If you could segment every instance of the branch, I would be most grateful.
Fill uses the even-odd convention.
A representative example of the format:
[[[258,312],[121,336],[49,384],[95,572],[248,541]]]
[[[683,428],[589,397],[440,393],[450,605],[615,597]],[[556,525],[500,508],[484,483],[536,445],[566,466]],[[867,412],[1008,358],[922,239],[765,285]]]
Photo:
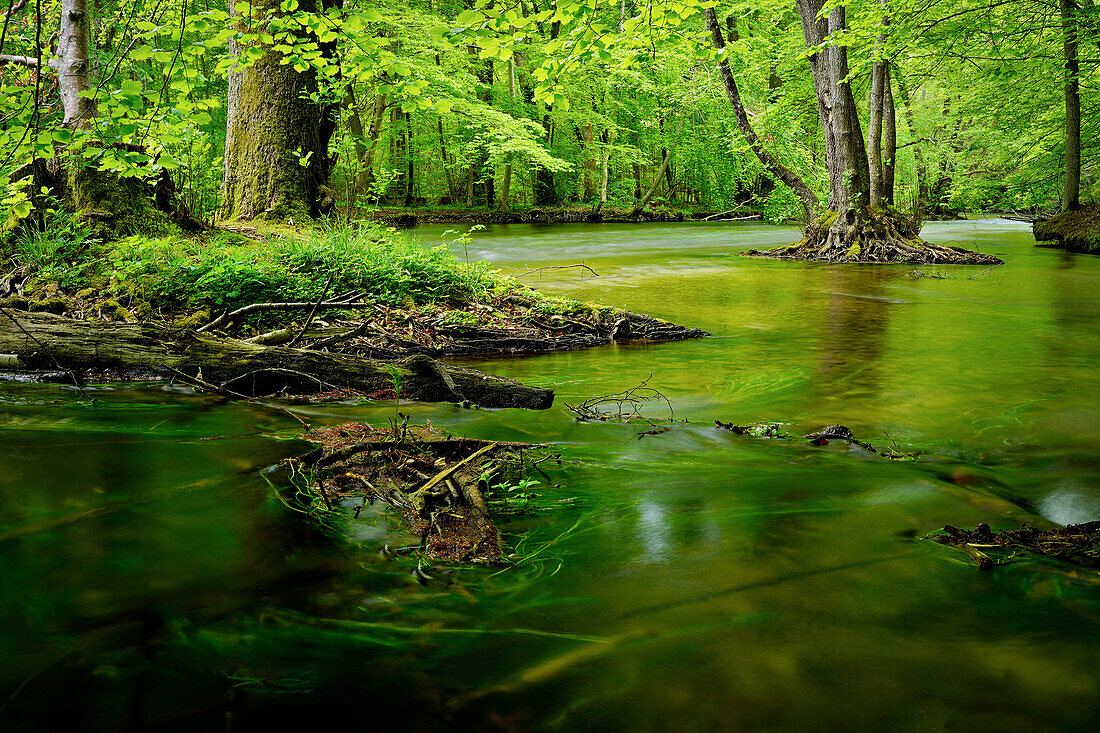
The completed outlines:
[[[30,56],[23,56],[0,54],[0,63],[11,63],[24,66],[37,68],[39,65],[38,59]]]
[[[305,302],[259,303],[249,305],[224,314],[213,321],[197,329],[197,332],[204,332],[221,326],[232,321],[241,316],[260,311],[283,310],[297,310],[313,308],[321,308],[328,309],[333,308],[350,310],[354,309],[373,308],[375,303],[349,302],[340,302],[330,301],[325,303]]]

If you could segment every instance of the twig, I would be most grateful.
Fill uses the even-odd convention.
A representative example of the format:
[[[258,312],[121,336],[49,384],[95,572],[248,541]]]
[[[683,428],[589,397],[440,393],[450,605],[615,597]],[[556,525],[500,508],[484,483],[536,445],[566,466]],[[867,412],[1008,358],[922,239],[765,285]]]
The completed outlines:
[[[288,310],[312,308],[320,308],[325,309],[332,308],[349,310],[374,307],[374,303],[356,303],[332,301],[318,303],[312,302],[282,302],[256,303],[225,313],[209,323],[197,329],[196,332],[204,332],[221,326],[232,321],[241,316],[257,312],[275,310]]]
[[[321,294],[308,315],[304,325],[298,333],[287,345],[288,348],[293,347],[299,342],[311,324],[321,303],[324,302],[326,296],[327,296],[336,272],[331,272],[328,278]]]
[[[552,270],[578,268],[586,269],[594,275],[598,277],[600,275],[595,270],[586,264],[578,263],[578,264],[551,266],[547,266],[531,269],[521,273],[515,274],[514,277],[519,277],[547,270]]]

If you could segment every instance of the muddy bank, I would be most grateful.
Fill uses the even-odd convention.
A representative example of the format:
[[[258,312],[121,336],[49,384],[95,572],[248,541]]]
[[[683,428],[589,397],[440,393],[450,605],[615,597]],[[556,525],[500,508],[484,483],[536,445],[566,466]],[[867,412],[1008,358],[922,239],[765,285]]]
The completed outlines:
[[[1074,210],[1062,213],[1048,219],[1035,221],[1033,225],[1033,233],[1040,246],[1065,249],[1073,252],[1093,254],[1100,254],[1100,204],[1090,204]]]

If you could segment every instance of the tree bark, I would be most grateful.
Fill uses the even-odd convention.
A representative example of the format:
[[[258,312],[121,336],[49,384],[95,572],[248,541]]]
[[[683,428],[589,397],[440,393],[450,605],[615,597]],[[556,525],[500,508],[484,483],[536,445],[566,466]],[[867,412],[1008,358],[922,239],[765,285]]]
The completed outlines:
[[[125,375],[158,374],[169,376],[181,373],[227,392],[251,397],[281,392],[314,393],[336,388],[375,392],[394,388],[390,367],[395,368],[401,381],[401,396],[422,401],[470,402],[488,407],[517,407],[544,410],[552,405],[554,391],[530,386],[477,371],[445,364],[419,354],[391,364],[375,360],[310,350],[261,346],[156,324],[102,323],[74,320],[48,314],[19,312],[0,307],[0,353],[16,357],[2,360],[8,370],[106,370]]]
[[[1065,142],[1066,150],[1065,173],[1061,210],[1066,211],[1077,208],[1080,203],[1081,152],[1081,112],[1079,90],[1079,65],[1077,47],[1077,27],[1075,15],[1076,7],[1074,0],[1059,0],[1063,36],[1064,52]]]
[[[320,214],[328,174],[327,140],[322,131],[325,120],[325,110],[307,97],[318,89],[313,69],[298,73],[291,65],[281,65],[279,53],[266,47],[264,56],[249,67],[232,70],[229,75],[227,136],[224,167],[222,220],[281,219],[289,218],[302,221]],[[253,0],[253,22],[275,17],[281,14],[279,0]],[[308,12],[318,11],[318,0],[300,0],[299,7]],[[243,50],[238,42],[230,39],[230,53],[237,54]],[[309,164],[299,164],[304,158]]]
[[[739,90],[727,59],[723,58],[719,63],[720,74],[739,129],[755,155],[769,172],[795,193],[802,203],[806,224],[812,220],[819,202],[816,195],[797,174],[784,166],[765,148],[752,126],[740,96]],[[724,39],[713,8],[708,8],[703,11],[706,25],[711,34],[712,43],[715,49],[721,51],[726,48]]]

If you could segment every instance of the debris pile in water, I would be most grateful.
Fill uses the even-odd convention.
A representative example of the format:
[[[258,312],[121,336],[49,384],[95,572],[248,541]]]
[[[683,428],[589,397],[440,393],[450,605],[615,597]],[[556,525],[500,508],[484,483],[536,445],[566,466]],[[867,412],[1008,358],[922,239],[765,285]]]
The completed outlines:
[[[312,485],[330,507],[334,499],[347,498],[386,502],[401,512],[409,529],[421,539],[420,548],[430,557],[441,561],[493,564],[503,562],[498,535],[486,498],[495,485],[520,476],[525,452],[532,444],[447,437],[431,426],[409,426],[407,416],[402,423],[394,422],[388,431],[356,422],[312,430],[303,437],[320,447],[294,460],[300,471],[313,471]],[[354,509],[357,517],[363,505]]]
[[[1100,520],[1057,529],[1041,530],[1026,524],[1019,528],[993,532],[988,524],[982,523],[977,525],[974,530],[961,530],[948,524],[941,530],[926,537],[936,542],[961,548],[983,569],[990,569],[996,565],[1007,564],[1008,559],[996,561],[982,550],[1002,550],[1026,551],[1087,568],[1100,569]]]

